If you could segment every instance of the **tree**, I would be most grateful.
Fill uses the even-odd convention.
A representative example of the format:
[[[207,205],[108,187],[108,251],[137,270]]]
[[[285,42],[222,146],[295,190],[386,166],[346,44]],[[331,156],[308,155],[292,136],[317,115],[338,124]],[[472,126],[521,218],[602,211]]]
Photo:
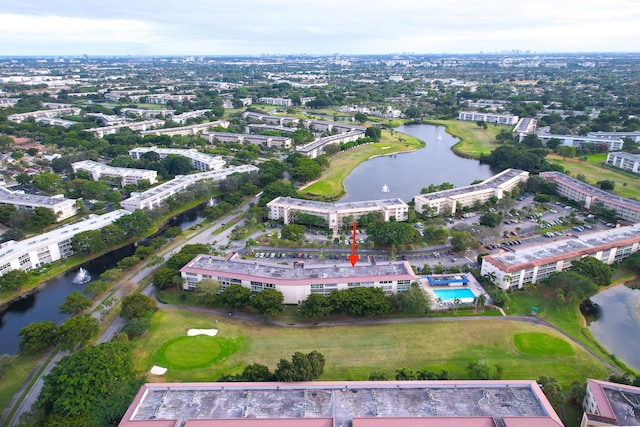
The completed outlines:
[[[423,315],[430,309],[431,302],[428,296],[417,282],[412,282],[410,289],[404,292],[400,292],[396,294],[396,299],[398,304],[398,308],[401,313],[416,315]]]
[[[357,112],[359,113],[355,113],[354,116],[355,121],[359,122],[360,123],[365,123],[368,119],[367,115],[363,113]]]
[[[542,387],[543,392],[549,401],[556,411],[560,411],[561,407],[565,400],[564,395],[560,387],[555,378],[551,378],[544,376],[540,376],[537,381]]]
[[[405,244],[414,240],[417,234],[415,229],[410,224],[402,222],[383,222],[371,223],[367,228],[368,239],[374,243],[392,246],[396,246]]]
[[[131,380],[114,382],[111,387],[112,390],[108,396],[104,396],[100,399],[92,404],[91,409],[91,414],[87,423],[87,427],[102,427],[117,426],[120,422],[140,388],[146,381],[146,376]]]
[[[474,360],[469,363],[467,367],[468,372],[471,379],[482,380],[496,380],[501,378],[502,370],[500,366],[495,364],[491,364],[485,360]]]
[[[322,375],[325,363],[325,359],[322,354],[314,350],[310,353],[306,354],[299,352],[294,353],[291,361],[282,358],[277,364],[277,368],[274,374],[277,381],[291,382],[312,381],[318,378]]]
[[[609,180],[600,180],[602,181],[597,181],[596,184],[600,189],[607,191],[612,191],[615,189],[615,185],[616,185],[615,181]]]
[[[75,315],[83,311],[91,306],[91,300],[79,291],[75,291],[66,296],[64,303],[59,305],[60,312],[63,314]]]
[[[640,272],[640,252],[636,252],[634,253],[624,260],[623,264],[637,273]]]
[[[121,299],[121,308],[120,317],[127,319],[150,317],[158,309],[154,299],[146,295],[139,293],[134,293]]]
[[[250,289],[246,288],[239,284],[231,284],[224,289],[220,295],[220,298],[223,304],[228,307],[241,309],[248,305],[250,301],[251,293]]]
[[[412,368],[402,367],[404,368],[396,369],[395,374],[395,379],[401,381],[416,380],[417,377],[415,372]]]
[[[100,235],[102,240],[107,247],[111,248],[122,243],[126,240],[126,236],[124,231],[120,228],[112,224],[110,224],[100,229]]]
[[[369,376],[368,381],[387,381],[387,378],[385,373],[380,371],[373,371]]]
[[[292,185],[279,182],[275,182],[268,185],[264,188],[259,200],[258,205],[261,206],[265,206],[269,202],[277,197],[299,197],[296,188]]]
[[[5,204],[4,205],[0,205],[0,223],[2,223],[8,226],[13,215],[16,211],[15,205]]]
[[[14,357],[7,354],[4,354],[0,355],[0,379],[9,371],[13,368],[13,363]]]
[[[373,141],[377,142],[381,139],[382,133],[381,129],[379,127],[375,126],[369,126],[365,131],[365,137],[371,138]]]
[[[140,236],[149,231],[152,225],[153,225],[151,220],[145,211],[137,210],[130,214],[119,217],[112,223],[124,231],[127,237]]]
[[[71,317],[58,327],[57,336],[57,343],[62,350],[72,350],[82,346],[88,342],[98,331],[99,328],[97,319],[89,315]]]
[[[87,181],[82,184],[80,189],[81,197],[89,200],[98,198],[109,190],[109,186],[106,182],[102,181]]]
[[[57,216],[52,210],[44,207],[36,207],[28,218],[27,223],[28,228],[35,230],[41,230],[56,222]]]
[[[497,227],[501,222],[502,219],[500,215],[496,213],[490,212],[483,214],[479,219],[480,224],[488,227],[493,228]]]
[[[71,246],[75,252],[83,254],[93,254],[105,251],[108,247],[104,239],[100,230],[89,230],[75,234],[71,239]]]
[[[304,226],[297,224],[287,224],[282,227],[281,235],[282,239],[288,240],[296,242],[304,238],[305,228]]]
[[[130,351],[127,343],[117,342],[109,342],[94,346],[90,346],[84,349],[64,357],[44,378],[44,385],[36,403],[37,407],[44,410],[46,414],[52,413],[72,416],[89,413],[93,404],[118,392],[119,387],[112,387],[119,382],[132,380],[135,373]]]
[[[245,366],[240,377],[240,381],[249,382],[264,382],[273,381],[274,377],[267,366],[256,363]]]
[[[469,232],[451,231],[451,242],[452,248],[454,252],[464,252],[472,248],[477,246],[477,242],[473,236]]]
[[[322,294],[318,294],[312,293],[303,301],[300,307],[300,314],[305,317],[310,319],[314,319],[325,316],[329,315],[332,309],[331,304],[328,297]]]
[[[574,296],[580,300],[585,299],[596,293],[598,290],[598,285],[590,278],[583,275],[575,271],[568,270],[570,271],[565,271],[553,273],[542,281],[543,284],[564,292],[564,296]]]
[[[330,292],[329,299],[334,311],[353,315],[370,317],[377,316],[382,316],[391,313],[392,309],[390,301],[385,295],[383,290],[378,287],[356,287],[343,290]]]
[[[142,317],[140,318],[132,318],[128,320],[124,326],[121,331],[131,337],[136,336],[141,336],[149,330],[151,326],[151,317]]]
[[[167,238],[172,239],[181,235],[183,232],[182,228],[178,226],[174,226],[176,227],[170,227],[166,230],[165,234]]]
[[[133,256],[126,257],[121,259],[117,264],[117,268],[121,269],[122,270],[126,270],[131,268],[138,264],[141,260],[137,256],[133,255]]]
[[[575,147],[562,145],[556,148],[556,153],[561,156],[566,160],[567,157],[571,158],[575,157],[576,153],[576,151]]]
[[[59,188],[61,183],[61,179],[60,175],[54,173],[44,172],[35,176],[33,181],[33,185],[37,188],[47,193],[51,193],[55,192]]]
[[[261,315],[268,317],[275,317],[283,311],[283,302],[284,298],[283,294],[275,289],[267,288],[256,294],[250,301],[250,305],[256,309]]]
[[[27,326],[25,326],[19,331],[18,336],[20,338],[19,347],[20,353],[34,351],[36,352],[44,350],[50,347],[56,343],[57,335],[57,329],[55,323],[51,321],[41,321],[43,322],[32,323]]]
[[[28,282],[28,273],[22,270],[16,269],[18,270],[10,270],[0,277],[0,290],[14,290],[19,288]]]
[[[204,279],[197,282],[195,291],[197,298],[200,303],[209,304],[213,304],[217,297],[220,289],[220,284],[217,280],[209,279]]]
[[[598,286],[608,286],[611,282],[613,274],[613,269],[595,257],[587,256],[580,259],[573,260],[571,263],[571,270],[579,273],[586,277],[587,277],[594,281]]]
[[[153,276],[153,285],[156,289],[160,290],[168,288],[175,285],[176,281],[176,277],[180,277],[180,273],[177,269],[171,268],[165,266],[160,268]]]

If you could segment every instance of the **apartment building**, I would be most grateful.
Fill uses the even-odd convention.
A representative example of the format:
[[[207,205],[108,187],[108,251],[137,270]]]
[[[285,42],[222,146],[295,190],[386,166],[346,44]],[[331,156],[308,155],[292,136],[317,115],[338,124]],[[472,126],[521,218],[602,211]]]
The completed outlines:
[[[344,218],[348,217],[355,221],[363,215],[374,212],[381,213],[384,221],[389,221],[393,218],[397,221],[406,221],[408,217],[408,205],[398,198],[392,199],[353,202],[335,203],[320,202],[288,197],[278,197],[267,203],[269,209],[268,218],[274,220],[282,219],[285,225],[293,222],[296,213],[302,213],[316,216],[324,219],[328,227],[333,230],[335,237],[338,233],[339,228],[349,224],[344,224]]]
[[[190,175],[178,176],[172,180],[152,188],[143,192],[137,192],[131,193],[131,197],[121,202],[121,206],[129,212],[133,212],[138,209],[153,209],[157,207],[166,199],[186,189],[193,184],[202,180],[210,180],[218,182],[235,173],[247,173],[256,172],[260,169],[252,165],[241,166],[209,171]]]
[[[165,121],[160,119],[153,119],[144,121],[136,122],[128,122],[117,125],[100,127],[94,128],[86,129],[87,132],[94,132],[98,137],[102,138],[106,135],[114,134],[120,131],[121,129],[126,128],[137,131],[145,131],[150,129],[159,128],[165,125]]]
[[[622,149],[624,143],[622,139],[615,139],[603,137],[572,135],[547,134],[545,133],[538,133],[537,136],[545,146],[551,139],[560,140],[562,145],[578,148],[585,146],[594,145],[603,147],[609,151],[618,151]]]
[[[183,289],[194,290],[198,282],[204,279],[218,280],[223,290],[231,284],[239,284],[257,293],[265,289],[274,289],[282,293],[284,297],[283,304],[298,304],[306,299],[312,293],[327,295],[334,290],[344,290],[356,287],[379,287],[387,294],[406,291],[417,278],[408,261],[400,261],[370,264],[363,260],[354,266],[349,263],[339,264],[306,265],[302,262],[289,265],[259,262],[253,260],[229,259],[207,255],[198,255],[180,270],[184,280]]]
[[[458,118],[459,120],[468,121],[479,121],[504,125],[509,125],[514,126],[519,122],[519,117],[515,115],[508,114],[488,113],[483,113],[475,111],[460,111]]]
[[[256,134],[242,134],[219,132],[208,132],[201,135],[208,139],[209,143],[214,144],[217,142],[234,142],[242,144],[247,143],[258,145],[268,148],[286,149],[291,148],[293,142],[291,138]]]
[[[211,170],[220,170],[227,164],[221,156],[213,156],[205,153],[201,153],[194,149],[180,149],[168,148],[146,147],[138,147],[129,151],[129,155],[135,160],[139,160],[142,156],[144,154],[148,152],[154,152],[158,154],[160,158],[164,158],[170,155],[176,155],[185,157],[191,160],[193,168],[203,172]]]
[[[35,119],[43,117],[54,118],[58,118],[64,116],[76,116],[80,115],[81,109],[79,108],[59,108],[57,109],[52,109],[35,111],[31,112],[14,114],[7,116],[7,120],[17,123],[21,123],[25,120],[30,119],[30,118]]]
[[[157,94],[155,95],[150,95],[146,96],[146,102],[150,104],[166,104],[170,101],[181,103],[195,99],[197,95],[189,94],[172,95],[166,94]]]
[[[283,382],[249,383],[235,382],[219,383],[149,383],[142,386],[120,422],[119,427],[154,427],[171,426],[202,427],[206,426],[245,427],[461,427],[563,427],[563,423],[536,382],[531,380],[496,380],[482,381],[460,380],[456,381],[352,381],[287,383]]]
[[[85,160],[70,164],[74,173],[80,170],[88,172],[94,181],[105,179],[112,182],[116,182],[123,187],[128,184],[138,185],[139,181],[144,180],[148,180],[150,184],[154,184],[158,182],[157,175],[157,171],[153,170],[113,167],[90,160]]]
[[[587,379],[587,386],[585,392],[585,397],[582,404],[584,411],[580,427],[618,426],[635,427],[640,426],[640,412],[638,408],[640,400],[640,388],[606,381]]]
[[[640,201],[624,198],[597,188],[559,172],[541,172],[540,176],[556,184],[556,194],[581,203],[585,209],[593,210],[598,203],[606,209],[614,210],[620,218],[630,222],[640,222]]]
[[[559,272],[569,268],[573,260],[588,256],[594,257],[606,264],[612,264],[623,260],[640,249],[640,223],[635,225],[622,227],[578,235],[540,245],[524,247],[500,254],[485,256],[482,261],[481,274],[495,276],[495,283],[503,289],[522,288],[531,283],[536,283],[555,272]]]
[[[179,124],[186,124],[187,120],[197,118],[205,117],[206,113],[212,111],[208,109],[204,109],[202,110],[198,110],[185,112],[181,114],[172,116],[171,120]]]
[[[111,223],[122,216],[131,213],[124,210],[118,210],[102,215],[90,215],[88,219],[72,224],[65,225],[55,230],[21,241],[10,241],[0,245],[0,276],[12,270],[21,270],[28,271],[39,268],[46,264],[68,257],[74,254],[71,244],[71,240],[76,234],[91,230],[97,230]]]
[[[262,97],[261,97],[258,101],[260,103],[269,105],[282,106],[286,107],[293,106],[293,102],[291,99],[285,98]]]
[[[365,136],[365,132],[361,130],[352,131],[320,138],[312,142],[296,148],[296,151],[307,157],[315,158],[323,154],[325,147],[331,144],[338,144],[355,141]]]
[[[128,108],[123,108],[119,111],[124,115],[131,115],[148,119],[156,118],[159,114],[164,118],[171,117],[175,114],[175,110],[170,110],[164,109],[158,110],[150,109]]]
[[[500,199],[504,198],[505,193],[511,191],[517,185],[528,181],[529,173],[518,169],[506,169],[506,170],[478,184],[425,194],[418,195],[414,197],[414,207],[416,212],[429,215],[454,214],[461,208],[474,206],[478,202],[483,204],[495,196]]]
[[[640,175],[640,155],[623,152],[610,152],[607,156],[606,163],[612,166],[635,173]]]
[[[216,121],[180,127],[159,129],[144,131],[140,133],[142,136],[151,135],[167,135],[169,136],[180,135],[184,136],[197,135],[207,131],[212,127],[221,127],[226,128],[229,126],[230,122],[223,120]]]
[[[537,120],[533,118],[520,118],[518,122],[514,128],[512,132],[515,138],[519,138],[525,136],[523,135],[532,134],[536,132],[537,126]]]
[[[243,120],[248,121],[257,122],[280,126],[284,126],[293,127],[299,124],[300,121],[301,120],[295,117],[281,116],[273,116],[265,114],[247,111],[242,113]]]
[[[613,140],[622,139],[630,139],[636,143],[640,142],[640,131],[624,132],[611,132],[598,131],[594,132],[588,132],[587,136],[591,137],[604,138],[615,139]]]
[[[19,209],[32,210],[38,207],[43,207],[52,210],[56,216],[56,221],[61,221],[75,215],[77,212],[75,205],[76,199],[67,199],[61,194],[50,197],[46,196],[26,194],[22,191],[12,191],[4,187],[0,186],[0,204],[12,205]]]

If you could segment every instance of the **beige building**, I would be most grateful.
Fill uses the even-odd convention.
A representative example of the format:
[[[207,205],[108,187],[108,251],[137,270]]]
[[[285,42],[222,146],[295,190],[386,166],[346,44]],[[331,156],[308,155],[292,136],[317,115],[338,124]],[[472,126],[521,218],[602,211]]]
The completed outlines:
[[[504,197],[505,193],[510,191],[521,182],[527,182],[529,176],[528,172],[516,169],[506,169],[506,170],[478,184],[425,194],[418,195],[414,197],[414,203],[415,211],[422,214],[434,215],[447,214],[453,214],[461,207],[470,207],[475,206],[476,202],[485,203],[494,196],[501,200]]]
[[[26,194],[22,191],[12,191],[4,187],[0,186],[0,204],[13,205],[17,209],[33,210],[37,207],[42,207],[52,210],[56,216],[56,221],[58,222],[68,218],[78,213],[75,205],[76,199],[67,199],[61,194],[50,197],[46,196]]]
[[[397,221],[406,221],[408,217],[408,205],[398,198],[393,199],[338,203],[327,203],[287,197],[279,197],[267,203],[269,211],[268,218],[274,220],[283,220],[285,225],[295,221],[295,213],[302,213],[316,216],[325,220],[328,227],[332,229],[335,237],[337,236],[339,228],[346,225],[343,220],[347,217],[357,220],[362,215],[374,212],[378,212],[382,214],[384,221],[390,221],[392,217]]]
[[[148,180],[150,184],[154,184],[158,182],[157,175],[157,171],[153,170],[115,167],[109,166],[90,160],[85,160],[70,164],[74,173],[80,170],[86,171],[91,175],[93,180],[97,181],[103,178],[113,181],[118,181],[122,187],[128,184],[138,185],[139,181],[144,180]]]

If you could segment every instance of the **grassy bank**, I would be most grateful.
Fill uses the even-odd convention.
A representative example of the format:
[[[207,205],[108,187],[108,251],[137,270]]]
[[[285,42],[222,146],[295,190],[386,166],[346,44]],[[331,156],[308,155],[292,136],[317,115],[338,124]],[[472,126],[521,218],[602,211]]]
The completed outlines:
[[[136,368],[145,373],[155,364],[170,363],[171,369],[157,381],[212,381],[224,374],[239,373],[246,364],[261,363],[274,370],[280,358],[289,358],[296,351],[309,352],[316,349],[326,357],[326,365],[322,380],[366,380],[372,371],[384,371],[388,378],[394,378],[396,368],[408,367],[413,369],[448,370],[454,379],[467,377],[466,366],[473,360],[485,360],[500,365],[505,379],[539,378],[540,374],[555,377],[565,388],[574,380],[583,380],[587,377],[604,378],[608,372],[597,360],[551,329],[526,323],[480,318],[473,321],[460,321],[348,326],[301,328],[270,326],[177,309],[163,309],[153,318],[153,325],[149,334],[134,343]],[[190,355],[180,351],[188,328],[218,328],[217,344],[209,343],[210,355]]]
[[[335,200],[344,195],[344,190],[343,181],[353,169],[361,163],[373,157],[387,155],[395,153],[415,150],[424,146],[423,142],[415,138],[405,134],[394,131],[392,136],[391,131],[383,130],[380,142],[357,147],[347,151],[336,154],[330,160],[330,165],[328,171],[321,179],[307,187],[300,190],[300,192],[303,196],[311,199],[326,200]]]
[[[585,176],[589,184],[594,185],[597,181],[606,180],[610,180],[616,183],[614,193],[623,197],[630,198],[640,199],[640,181],[637,175],[619,170],[611,167],[605,166],[606,158],[605,152],[588,156],[586,161],[575,158],[570,158],[564,159],[560,156],[553,154],[547,155],[547,160],[562,166],[571,173],[571,176],[575,177],[580,174]]]
[[[439,120],[429,121],[428,123],[446,127],[447,133],[460,139],[458,143],[451,148],[458,155],[462,157],[478,159],[481,154],[487,154],[498,146],[495,142],[495,138],[503,128],[510,130],[510,127],[504,126],[496,126],[489,124],[487,129],[480,127],[474,122],[455,120]]]

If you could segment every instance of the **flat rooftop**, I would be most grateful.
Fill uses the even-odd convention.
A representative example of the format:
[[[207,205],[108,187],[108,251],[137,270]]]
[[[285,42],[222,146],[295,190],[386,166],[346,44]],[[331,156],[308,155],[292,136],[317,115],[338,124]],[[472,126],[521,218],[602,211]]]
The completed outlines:
[[[75,202],[75,199],[67,199],[62,195],[52,196],[48,196],[27,194],[23,192],[16,191],[12,191],[4,187],[0,187],[0,203],[13,204],[52,206],[69,201]]]
[[[262,425],[251,421],[280,419],[287,426],[323,425],[317,422],[322,419],[333,420],[333,427],[366,426],[368,419],[376,425],[429,426],[478,426],[519,427],[563,426],[560,420],[544,397],[537,384],[532,381],[391,381],[387,382],[250,383],[216,383],[148,384],[143,386],[121,422],[119,427],[156,425],[152,421],[175,420],[177,426],[203,425],[190,420],[219,420],[220,425],[241,425],[236,423],[224,424],[233,420],[243,420],[249,425]],[[298,421],[292,424],[284,422],[292,420]]]
[[[551,180],[559,182],[577,189],[586,194],[597,197],[598,199],[605,200],[623,205],[631,206],[636,209],[640,209],[640,201],[626,198],[613,194],[592,186],[562,173],[554,171],[542,172],[539,174],[545,178],[550,178]]]
[[[616,387],[615,385],[603,385],[602,388],[617,420],[616,425],[640,425],[640,390],[632,390],[629,388]]]
[[[293,207],[307,207],[321,210],[334,211],[374,208],[380,208],[388,206],[407,205],[399,198],[362,201],[348,202],[338,203],[322,202],[286,197],[279,197],[268,203],[282,203],[287,204]]]
[[[523,173],[523,170],[513,169],[508,169],[478,184],[471,185],[447,190],[444,190],[432,193],[422,194],[417,196],[428,200],[431,199],[438,199],[446,197],[451,197],[477,191],[494,189],[514,178]]]
[[[413,271],[408,262],[404,261],[370,264],[366,262],[366,258],[362,257],[354,267],[349,263],[324,264],[307,266],[302,264],[296,267],[287,265],[268,263],[251,260],[232,259],[228,260],[224,258],[207,255],[199,255],[190,262],[181,270],[188,271],[192,269],[198,269],[206,271],[219,271],[221,275],[225,272],[259,278],[302,281],[307,280],[318,282],[334,279],[343,280],[353,278],[393,276],[404,276],[409,275],[415,278]]]
[[[640,154],[635,154],[624,152],[610,152],[609,155],[612,156],[618,157],[635,162],[640,162]]]
[[[566,238],[541,245],[525,247],[501,254],[488,256],[485,258],[491,258],[508,267],[511,267],[528,263],[534,263],[556,257],[558,259],[571,257],[577,253],[592,254],[602,247],[611,246],[618,246],[622,241],[633,239],[640,242],[640,223],[630,226],[622,227],[589,233],[575,233],[575,237]]]

